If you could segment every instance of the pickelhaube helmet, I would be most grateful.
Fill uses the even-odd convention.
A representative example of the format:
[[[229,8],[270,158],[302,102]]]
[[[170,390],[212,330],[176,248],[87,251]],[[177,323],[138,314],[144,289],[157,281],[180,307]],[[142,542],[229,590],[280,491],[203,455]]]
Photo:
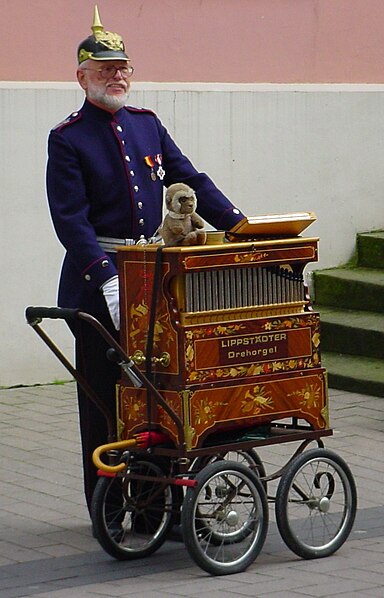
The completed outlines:
[[[80,64],[88,59],[97,60],[130,60],[125,51],[125,47],[122,37],[118,34],[105,31],[100,19],[97,4],[94,10],[94,18],[92,28],[93,34],[80,43],[78,50],[78,63]]]

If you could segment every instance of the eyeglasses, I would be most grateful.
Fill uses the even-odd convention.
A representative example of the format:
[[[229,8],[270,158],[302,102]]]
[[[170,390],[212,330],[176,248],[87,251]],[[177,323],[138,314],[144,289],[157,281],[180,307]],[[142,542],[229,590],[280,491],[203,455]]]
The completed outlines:
[[[103,79],[109,79],[115,77],[116,73],[119,71],[123,79],[127,79],[133,75],[134,69],[132,66],[126,66],[118,67],[111,65],[109,66],[105,66],[99,69],[95,69],[87,68],[83,67],[83,70],[89,70],[98,72]]]

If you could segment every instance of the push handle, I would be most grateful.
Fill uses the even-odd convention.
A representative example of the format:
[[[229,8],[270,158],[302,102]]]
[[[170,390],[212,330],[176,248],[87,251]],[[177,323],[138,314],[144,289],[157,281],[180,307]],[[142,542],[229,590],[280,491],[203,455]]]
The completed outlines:
[[[107,473],[115,474],[121,471],[125,468],[126,464],[124,463],[120,463],[116,465],[106,465],[101,459],[101,455],[107,451],[116,450],[125,450],[129,448],[137,445],[137,439],[130,439],[128,440],[120,441],[100,446],[95,449],[93,453],[92,458],[94,465],[100,470]]]
[[[75,309],[54,307],[34,307],[30,306],[26,308],[25,315],[28,323],[32,325],[38,323],[44,318],[57,319],[62,319],[68,321],[72,321],[76,319],[79,310]]]

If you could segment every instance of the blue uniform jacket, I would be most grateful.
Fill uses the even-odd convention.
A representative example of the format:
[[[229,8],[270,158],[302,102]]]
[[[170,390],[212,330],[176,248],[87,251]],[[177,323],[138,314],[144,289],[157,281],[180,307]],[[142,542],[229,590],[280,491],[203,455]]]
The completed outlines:
[[[141,235],[151,237],[162,221],[163,187],[178,182],[186,183],[195,190],[198,201],[197,211],[208,222],[218,229],[227,230],[243,218],[243,214],[221,193],[207,175],[198,172],[176,145],[156,115],[148,110],[126,107],[113,114],[99,108],[86,100],[83,106],[50,132],[48,143],[47,190],[51,215],[57,235],[66,250],[60,281],[58,302],[59,306],[78,308],[96,315],[105,311],[105,301],[99,287],[117,273],[113,254],[106,255],[96,240],[96,236],[139,239]],[[161,168],[165,173],[162,179]]]

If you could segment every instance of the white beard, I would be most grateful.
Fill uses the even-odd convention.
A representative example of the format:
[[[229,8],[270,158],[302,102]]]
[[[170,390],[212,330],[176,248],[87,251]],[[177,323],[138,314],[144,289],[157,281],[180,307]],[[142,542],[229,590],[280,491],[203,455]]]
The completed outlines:
[[[102,105],[109,110],[113,110],[116,111],[125,106],[127,102],[128,98],[128,92],[122,95],[116,96],[107,94],[106,92],[101,90],[96,86],[89,84],[87,90],[87,96],[90,100]]]

